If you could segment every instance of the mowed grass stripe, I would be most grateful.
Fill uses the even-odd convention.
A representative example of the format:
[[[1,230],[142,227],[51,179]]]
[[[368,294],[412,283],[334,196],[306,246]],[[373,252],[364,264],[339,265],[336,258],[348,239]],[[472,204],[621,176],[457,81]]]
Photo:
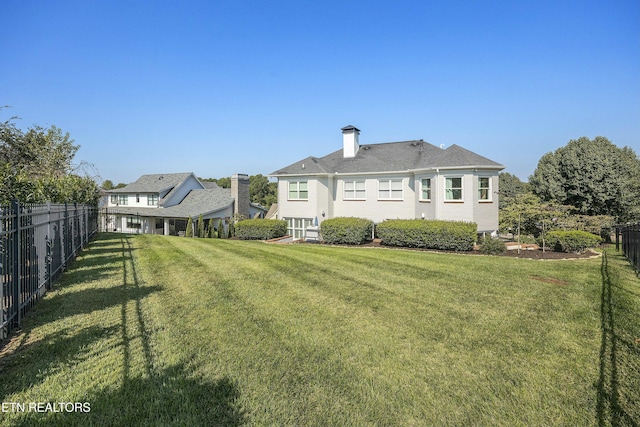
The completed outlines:
[[[640,300],[625,290],[624,311],[618,300],[606,311],[604,285],[612,296],[629,286],[626,264],[617,256],[609,256],[609,267],[601,259],[547,263],[514,259],[394,250],[329,247],[320,245],[270,245],[258,242],[115,235],[101,235],[26,321],[20,347],[0,359],[3,374],[0,388],[5,400],[37,399],[43,396],[92,400],[91,414],[11,415],[0,422],[8,424],[40,422],[89,425],[375,425],[609,425],[639,418],[631,404],[640,375],[634,373],[633,350],[616,342],[621,326],[603,327],[624,313],[638,311]],[[638,318],[625,317],[625,341],[632,342]]]
[[[341,355],[341,360],[358,360],[357,355],[370,362],[368,372],[378,373],[377,382],[378,388],[381,382],[380,378],[388,378],[382,369],[385,361],[391,367],[403,362],[403,349],[420,348],[424,349],[423,363],[418,363],[406,372],[414,371],[404,381],[410,385],[421,377],[419,373],[423,366],[436,363],[436,360],[429,360],[427,354],[434,354],[430,344],[438,346],[441,339],[446,340],[450,347],[464,347],[475,341],[482,345],[482,339],[477,340],[478,333],[470,337],[465,335],[464,330],[457,327],[458,323],[473,321],[473,317],[465,316],[464,309],[459,309],[455,304],[448,310],[459,311],[459,316],[448,314],[443,318],[445,322],[438,325],[434,328],[429,328],[428,318],[423,322],[418,322],[422,329],[420,334],[412,334],[410,330],[407,330],[405,322],[396,322],[397,317],[382,318],[378,316],[375,321],[369,320],[370,329],[360,330],[349,321],[357,313],[362,318],[362,314],[354,310],[353,304],[346,304],[342,303],[339,322],[330,323],[313,335],[313,341],[317,343],[322,341],[328,330],[333,330],[334,334],[341,331],[347,331],[351,333],[332,343],[337,353]],[[321,260],[322,254],[310,257],[303,253],[277,251],[278,256],[274,258],[272,253],[270,258],[260,265],[268,265],[267,271],[262,270],[263,276],[263,282],[271,283],[269,279],[269,269],[276,265],[278,270],[287,271],[287,267],[308,260],[303,267],[295,270],[295,276],[284,282],[295,283],[293,289],[297,291],[294,295],[300,295],[301,289],[308,293],[308,301],[322,301],[321,294],[329,294],[332,298],[328,305],[322,306],[326,316],[327,307],[331,307],[335,311],[341,302],[335,300],[336,295],[343,295],[342,301],[360,301],[361,295],[353,295],[354,289],[361,290],[357,283],[345,274],[331,274],[344,265],[353,267],[353,265],[343,260],[347,257],[337,257],[331,268],[326,267],[325,260]],[[264,245],[258,243],[247,243],[243,245],[235,245],[236,251],[226,251],[223,263],[229,263],[243,257],[251,263],[247,264],[239,264],[237,270],[243,272],[244,279],[259,276],[260,271],[252,261],[260,258],[259,253],[265,253]],[[302,322],[300,318],[296,318],[299,328],[303,328],[307,334],[317,328],[317,313],[306,323]],[[436,351],[437,361],[445,365],[456,367],[455,356],[444,353]],[[357,346],[358,338],[363,337],[363,342],[369,343],[378,336],[394,337],[386,341],[378,339],[377,347],[365,346]],[[280,297],[288,303],[295,303],[297,299],[292,299],[292,295],[286,291],[281,285],[277,290]],[[250,309],[255,312],[266,309],[266,313],[282,312],[275,306],[263,307],[253,304]],[[338,351],[343,341],[350,342],[352,351],[348,351],[346,357]],[[251,289],[243,291],[249,296],[259,294],[261,284],[253,283]],[[517,341],[521,341],[522,345],[535,340],[533,335],[512,337]],[[199,241],[197,244],[199,251],[216,242]],[[420,336],[427,336],[433,334],[440,339],[436,340],[421,340]],[[317,276],[331,278],[318,286]],[[383,305],[389,305],[397,309],[399,308],[391,301],[385,300]],[[531,363],[529,361],[511,360],[511,364]],[[498,354],[505,349],[493,349],[489,346],[489,350]],[[196,258],[209,257],[209,253],[203,252],[201,256],[196,255]],[[404,326],[402,334],[392,334],[396,330],[400,330]],[[467,368],[463,366],[457,366],[462,372]],[[291,313],[283,313],[287,318],[291,318]],[[345,292],[353,294],[344,299]],[[459,259],[459,256],[451,255],[455,259]],[[439,254],[429,254],[433,256],[442,256]],[[219,251],[217,256],[224,256]],[[309,293],[311,287],[315,292]],[[397,373],[394,381],[398,380]],[[246,273],[247,269],[253,273]],[[470,377],[475,376],[469,372]],[[507,374],[509,369],[505,367]],[[288,248],[290,250],[299,248]],[[261,298],[270,298],[262,296]],[[242,286],[238,287],[246,289]]]
[[[343,324],[341,313],[334,310],[333,320],[329,325],[317,321],[318,316],[328,317],[327,310],[315,314],[311,301],[314,297],[305,297],[301,291],[310,289],[300,283],[290,287],[283,286],[281,282],[276,283],[277,289],[266,287],[247,279],[253,278],[251,271],[255,262],[230,250],[220,253],[220,242],[207,243],[197,242],[198,250],[200,245],[215,246],[213,254],[225,256],[209,264],[203,264],[202,259],[209,256],[195,254],[192,259],[193,263],[189,278],[200,287],[201,279],[208,283],[214,295],[224,292],[233,295],[225,339],[230,340],[229,346],[241,352],[227,353],[227,363],[241,363],[245,356],[250,355],[245,370],[253,374],[252,381],[267,380],[270,372],[275,373],[264,386],[270,395],[277,396],[281,388],[285,399],[290,400],[294,409],[298,400],[306,401],[314,396],[325,396],[322,406],[333,416],[339,416],[350,403],[340,397],[354,393],[353,386],[359,383],[353,380],[341,357],[335,355],[335,349],[343,340],[327,342],[333,328]],[[229,280],[235,280],[235,289],[228,289],[225,283]],[[308,384],[314,384],[315,391],[310,396],[308,392]],[[211,266],[200,274],[193,276],[204,265]],[[221,300],[227,306],[230,301],[228,297]],[[237,273],[228,265],[235,265],[237,271],[244,274]],[[329,389],[319,394],[317,389]],[[259,296],[266,290],[267,296]],[[368,387],[365,392],[370,392],[372,388]],[[372,407],[381,404],[377,401]],[[350,392],[343,392],[344,387]],[[295,415],[296,420],[302,415]]]

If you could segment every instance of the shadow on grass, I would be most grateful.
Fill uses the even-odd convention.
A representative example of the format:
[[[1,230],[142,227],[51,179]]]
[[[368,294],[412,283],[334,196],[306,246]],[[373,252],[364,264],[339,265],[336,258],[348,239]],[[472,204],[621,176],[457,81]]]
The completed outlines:
[[[640,426],[640,350],[638,322],[638,309],[640,302],[632,290],[624,288],[631,282],[620,279],[618,265],[612,266],[609,261],[610,251],[604,251],[602,259],[601,272],[602,280],[601,303],[601,329],[600,372],[597,387],[597,414],[599,426]]]
[[[14,339],[10,349],[0,356],[0,394],[4,401],[15,395],[33,393],[34,388],[52,376],[61,374],[82,378],[92,358],[108,357],[113,372],[107,381],[103,380],[98,390],[80,386],[91,408],[90,413],[30,413],[14,414],[13,422],[17,425],[32,425],[36,423],[59,425],[207,425],[236,426],[244,424],[244,415],[237,405],[239,394],[236,384],[226,376],[216,379],[195,377],[187,366],[179,365],[158,369],[161,362],[155,361],[150,342],[153,333],[145,322],[142,300],[161,288],[157,286],[144,286],[137,269],[129,235],[107,235],[95,242],[99,246],[77,262],[64,276],[59,288],[62,292],[44,300],[25,325],[22,333]],[[111,326],[96,325],[95,317],[87,317],[88,326],[79,329],[77,325],[61,328],[41,338],[39,328],[50,322],[110,308]],[[100,288],[81,288],[87,281],[96,280],[96,275],[119,280],[112,286],[102,284]],[[90,352],[110,340],[111,354],[116,348],[116,357]],[[113,324],[113,313],[120,306],[118,323]],[[55,396],[42,396],[46,400],[57,401]]]
[[[81,403],[88,404],[89,412],[28,413],[18,414],[12,425],[57,425],[102,426],[177,425],[184,426],[223,426],[234,427],[246,424],[246,417],[238,403],[239,393],[237,385],[226,376],[212,381],[202,378],[192,378],[186,366],[178,365],[169,368],[158,374],[148,378],[131,378],[117,388],[104,389],[88,393]]]

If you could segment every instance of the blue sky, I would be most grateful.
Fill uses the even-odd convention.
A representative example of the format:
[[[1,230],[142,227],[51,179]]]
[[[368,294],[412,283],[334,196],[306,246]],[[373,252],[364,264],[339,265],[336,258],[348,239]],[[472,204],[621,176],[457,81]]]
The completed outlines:
[[[237,172],[264,175],[310,155],[322,156],[341,148],[341,127],[351,124],[361,129],[360,144],[422,139],[436,145],[457,144],[505,165],[507,171],[527,181],[542,155],[580,137],[605,136],[618,146],[629,146],[640,154],[640,3],[636,1],[302,1],[127,1],[3,0],[2,12],[3,32],[0,45],[4,60],[0,68],[0,104],[12,107],[0,111],[0,121],[19,115],[18,126],[24,129],[32,125],[59,126],[81,146],[75,159],[92,163],[101,179],[129,183],[142,174],[194,171],[200,177],[224,177]]]

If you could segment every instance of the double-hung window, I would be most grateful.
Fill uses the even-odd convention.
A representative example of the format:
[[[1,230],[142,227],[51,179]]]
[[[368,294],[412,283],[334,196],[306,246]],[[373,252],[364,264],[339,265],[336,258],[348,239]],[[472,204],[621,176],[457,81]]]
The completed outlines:
[[[378,181],[378,193],[379,191],[378,200],[403,200],[403,192],[402,179],[382,179]]]
[[[421,181],[421,195],[420,200],[426,201],[430,201],[431,199],[431,178],[423,178]]]
[[[478,201],[491,201],[490,177],[478,177]]]
[[[124,194],[120,194],[118,195],[112,195],[110,196],[110,200],[111,204],[119,205],[120,206],[124,205],[128,205],[128,195]]]
[[[365,181],[363,180],[352,180],[350,181],[344,181],[344,185],[343,200],[366,200]]]
[[[147,204],[150,206],[157,206],[158,204],[158,194],[149,194],[147,197]]]
[[[308,200],[308,185],[307,181],[290,181],[288,184],[288,200]]]
[[[463,196],[462,177],[448,177],[445,181],[445,201],[463,201]]]

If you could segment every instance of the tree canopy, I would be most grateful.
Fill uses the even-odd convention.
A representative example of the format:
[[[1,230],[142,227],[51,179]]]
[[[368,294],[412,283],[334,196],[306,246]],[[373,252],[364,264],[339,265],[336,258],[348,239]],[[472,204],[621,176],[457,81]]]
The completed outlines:
[[[529,181],[532,191],[544,201],[573,206],[583,215],[607,215],[615,217],[618,222],[640,220],[640,207],[637,202],[640,198],[640,160],[634,151],[627,147],[619,148],[604,137],[599,136],[592,140],[586,137],[571,141],[565,146],[544,155],[539,161],[537,167]]]
[[[267,209],[273,204],[277,202],[277,183],[273,182],[269,182],[268,177],[264,176],[260,174],[249,176],[249,189],[251,202],[266,207]],[[221,178],[198,178],[202,181],[209,182],[215,182],[221,188],[231,188],[231,180],[228,176]]]
[[[99,196],[97,185],[91,177],[74,174],[73,159],[79,147],[68,134],[53,125],[48,130],[36,125],[24,132],[17,128],[13,118],[0,123],[0,204],[6,204],[16,199],[23,203],[70,202],[96,204]]]

